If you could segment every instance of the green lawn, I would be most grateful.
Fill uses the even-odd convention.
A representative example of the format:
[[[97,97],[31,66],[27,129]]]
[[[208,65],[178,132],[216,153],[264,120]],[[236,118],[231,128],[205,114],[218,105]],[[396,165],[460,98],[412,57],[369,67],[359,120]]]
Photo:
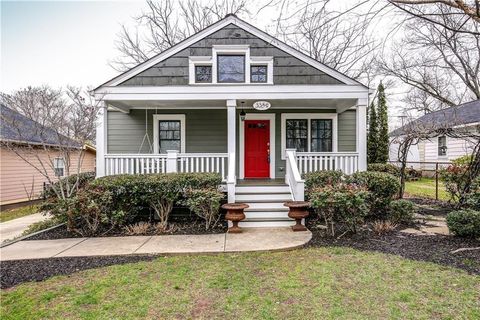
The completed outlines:
[[[424,197],[428,198],[435,199],[435,191],[436,187],[434,178],[422,178],[417,181],[407,181],[406,184],[406,190],[405,188],[406,193],[412,196]],[[439,199],[446,201],[450,199],[445,189],[443,182],[439,180]]]
[[[3,222],[15,219],[21,217],[36,213],[38,212],[38,207],[37,205],[33,205],[31,206],[25,206],[13,209],[2,211],[0,213],[0,222]]]
[[[79,272],[70,276],[58,276],[43,282],[25,284],[1,292],[2,319],[165,319],[189,319],[193,318],[210,319],[384,319],[454,319],[480,319],[480,277],[459,270],[430,263],[412,261],[389,255],[363,252],[348,248],[309,248],[287,252],[207,255],[199,256],[173,256],[140,263],[121,265]]]

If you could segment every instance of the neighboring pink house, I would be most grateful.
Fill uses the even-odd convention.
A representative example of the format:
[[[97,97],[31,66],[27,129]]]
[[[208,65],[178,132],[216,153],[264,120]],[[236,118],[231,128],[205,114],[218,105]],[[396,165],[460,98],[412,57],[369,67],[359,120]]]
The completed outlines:
[[[38,130],[36,130],[40,125],[7,107],[1,104],[0,130],[1,128],[0,140],[1,144],[0,149],[0,206],[18,203],[38,198],[43,190],[43,186],[47,179],[32,166],[25,161],[22,157],[36,165],[40,164],[40,162],[47,163],[49,158],[53,160],[55,168],[48,168],[49,176],[55,176],[54,169],[57,177],[65,177],[64,160],[60,152],[55,150],[55,139],[51,133],[54,131],[45,127],[41,135],[37,134]],[[64,146],[66,142],[72,145],[72,149],[79,149],[72,153],[72,157],[70,172],[77,173],[77,161],[79,152],[84,149],[84,156],[80,172],[91,172],[95,171],[95,162],[96,152],[94,147],[86,146],[82,147],[72,140],[65,137],[65,141],[62,142]],[[6,146],[6,142],[10,144],[14,143],[16,152],[21,152],[22,158]],[[46,151],[43,147],[48,140],[51,145]],[[22,127],[21,133],[17,128]],[[28,196],[32,192],[32,197]],[[15,122],[15,126],[11,125]]]

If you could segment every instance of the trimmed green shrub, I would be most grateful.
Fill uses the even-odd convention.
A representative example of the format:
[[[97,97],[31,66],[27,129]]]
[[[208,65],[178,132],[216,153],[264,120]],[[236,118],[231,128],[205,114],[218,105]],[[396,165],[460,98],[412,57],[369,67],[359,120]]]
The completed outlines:
[[[456,159],[452,160],[452,163],[458,165],[468,165],[472,162],[473,156],[474,155],[465,155]]]
[[[370,206],[370,214],[376,216],[385,216],[388,212],[389,205],[393,199],[398,193],[400,186],[398,179],[394,176],[388,173],[369,171],[362,172],[357,172],[353,174],[347,179],[349,183],[352,183],[364,187],[369,191],[368,202]]]
[[[399,175],[400,177],[400,169],[396,166],[392,164],[386,163],[371,163],[373,164],[368,164],[367,171],[371,171],[388,173],[398,177]]]
[[[216,189],[210,188],[204,188],[202,189],[191,189],[186,191],[185,198],[184,202],[187,207],[198,216],[205,220],[205,226],[206,230],[207,230],[217,224],[220,218],[220,204],[223,198],[224,198],[224,194]]]
[[[368,212],[368,207],[366,203],[368,193],[366,188],[351,184],[339,183],[334,185],[329,185],[319,188],[315,188],[311,191],[310,196],[311,205],[315,209],[316,213],[322,217],[330,231],[331,235],[335,235],[335,221],[344,222],[351,231],[356,232],[356,227],[362,223]]]
[[[409,223],[413,221],[415,212],[415,207],[412,202],[407,200],[399,199],[400,200],[395,200],[390,203],[389,212],[389,219],[394,223]]]
[[[316,171],[308,173],[304,175],[305,183],[305,190],[307,194],[310,190],[317,187],[323,187],[327,185],[337,184],[344,180],[345,176],[341,171],[332,171],[326,170],[324,171]]]
[[[480,211],[467,209],[465,210],[452,211],[448,214],[446,220],[449,230],[454,234],[461,237],[469,237],[476,238],[480,237]]]
[[[73,231],[83,236],[94,236],[101,232],[105,233],[117,226],[122,226],[125,222],[126,212],[122,210],[115,210],[113,193],[102,186],[89,185],[84,189],[79,191],[75,197],[68,200],[70,202],[68,206],[67,213],[68,218],[67,223],[68,230]]]
[[[440,178],[444,181],[446,189],[450,197],[450,200],[454,202],[458,202],[464,192],[465,188],[469,182],[468,174],[469,166],[466,164],[453,164],[440,171]],[[477,177],[471,184],[469,194],[463,194],[464,198],[468,200],[471,197],[473,197],[473,207],[475,207],[474,201],[475,203],[476,194],[480,193],[480,177]]]
[[[67,177],[62,178],[58,181],[53,184],[53,186],[47,186],[42,195],[45,198],[57,197],[53,189],[55,186],[58,189],[59,184],[68,182],[69,186],[74,186],[76,182],[75,190],[83,189],[87,184],[95,179],[95,172],[83,172],[85,173],[74,174]],[[78,177],[78,182],[76,181]],[[73,195],[76,193],[75,191]]]

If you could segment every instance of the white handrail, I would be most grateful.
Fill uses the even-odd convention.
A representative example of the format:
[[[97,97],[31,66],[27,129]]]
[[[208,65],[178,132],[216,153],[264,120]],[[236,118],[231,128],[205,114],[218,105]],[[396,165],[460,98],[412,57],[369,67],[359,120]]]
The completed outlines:
[[[348,175],[358,171],[359,165],[359,155],[355,152],[297,152],[296,155],[298,168],[301,174],[314,171],[331,170],[340,170]]]
[[[304,180],[302,179],[297,165],[296,152],[295,150],[286,150],[286,182],[289,186],[293,196],[293,200],[298,201],[304,201]]]

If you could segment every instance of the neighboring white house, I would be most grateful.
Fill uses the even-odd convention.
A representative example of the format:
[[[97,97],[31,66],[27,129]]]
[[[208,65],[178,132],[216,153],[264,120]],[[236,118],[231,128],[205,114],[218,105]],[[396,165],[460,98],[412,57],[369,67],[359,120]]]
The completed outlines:
[[[360,83],[300,52],[233,15],[228,16],[141,64],[105,83],[94,90],[97,99],[103,101],[107,107],[97,131],[97,176],[127,173],[131,174],[165,172],[217,172],[221,174],[228,191],[228,202],[245,202],[250,205],[244,225],[255,226],[276,226],[292,224],[283,205],[286,200],[304,200],[304,188],[303,173],[318,170],[341,170],[348,173],[366,169],[366,109],[370,89]]]
[[[396,137],[401,136],[409,126],[421,124],[428,130],[432,129],[430,125],[437,122],[449,124],[448,128],[466,130],[480,132],[480,100],[475,100],[464,104],[430,113],[425,115],[406,125],[395,130],[390,133],[391,141]],[[408,158],[408,162],[429,162],[436,163],[449,162],[472,152],[473,141],[463,138],[462,139],[449,137],[444,135],[434,135],[428,139],[421,140],[417,145],[412,146]],[[392,142],[390,145],[390,161],[398,161],[398,144]],[[412,164],[413,167],[426,169],[434,167],[434,164],[427,165]]]

